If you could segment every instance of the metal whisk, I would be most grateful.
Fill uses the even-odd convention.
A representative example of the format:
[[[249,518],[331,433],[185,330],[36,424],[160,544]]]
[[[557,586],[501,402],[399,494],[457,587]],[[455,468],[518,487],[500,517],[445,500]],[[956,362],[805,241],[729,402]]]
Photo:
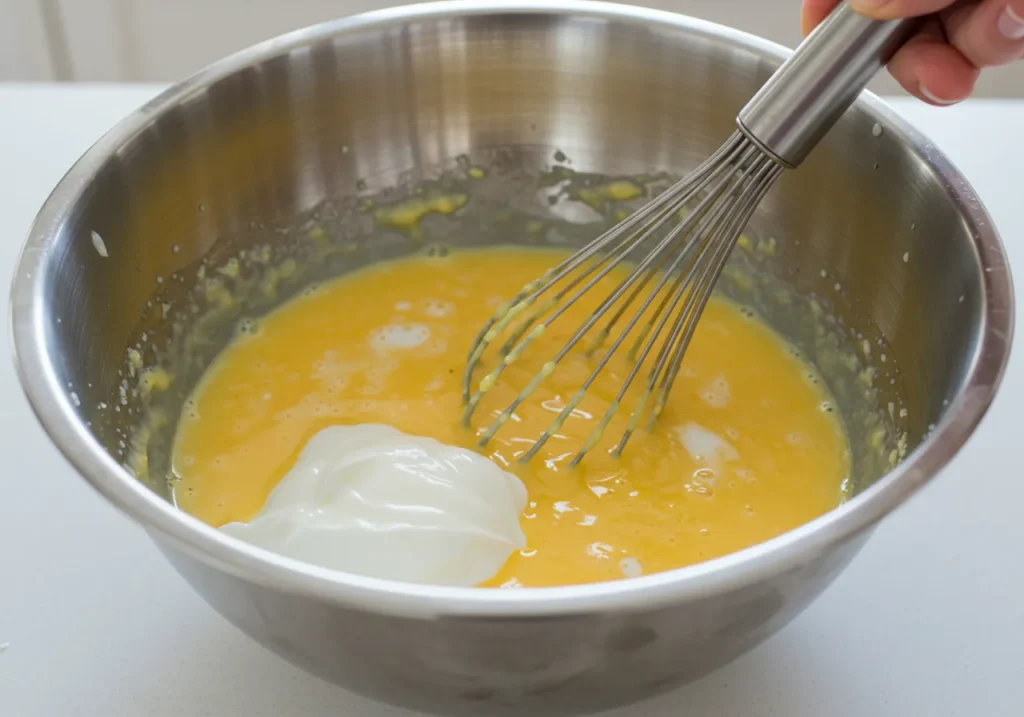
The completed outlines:
[[[551,425],[519,460],[524,463],[534,457],[581,403],[593,383],[625,344],[631,365],[622,386],[570,465],[576,465],[600,440],[649,360],[653,358],[624,432],[611,453],[619,456],[638,426],[651,427],[662,412],[702,312],[736,242],[760,202],[784,169],[798,166],[917,27],[921,19],[876,22],[858,15],[844,3],[797,49],[737,117],[738,131],[696,170],[522,290],[484,325],[471,348],[464,376],[464,422],[467,427],[480,401],[506,370],[578,300],[618,268],[633,268],[573,333],[481,435],[479,445],[484,446],[577,346],[592,357],[611,340],[579,390],[569,399]],[[500,362],[473,388],[474,373],[487,351],[501,337]]]

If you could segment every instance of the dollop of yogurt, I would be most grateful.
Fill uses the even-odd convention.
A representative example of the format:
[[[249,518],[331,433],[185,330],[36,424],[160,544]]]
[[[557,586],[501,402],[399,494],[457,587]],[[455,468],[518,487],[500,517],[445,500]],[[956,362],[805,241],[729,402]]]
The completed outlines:
[[[522,482],[481,455],[431,439],[407,435],[390,426],[368,424],[325,428],[308,442],[295,465],[273,490],[259,514],[247,522],[233,522],[220,527],[223,532],[260,547],[305,562],[363,576],[443,586],[474,586],[496,575],[512,552],[526,547],[519,520],[528,498]]]

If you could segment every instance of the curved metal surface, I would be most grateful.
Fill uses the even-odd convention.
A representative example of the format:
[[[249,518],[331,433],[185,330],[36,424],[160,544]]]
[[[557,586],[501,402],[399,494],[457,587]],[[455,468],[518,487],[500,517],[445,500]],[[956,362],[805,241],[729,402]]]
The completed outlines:
[[[773,158],[791,168],[799,166],[877,74],[924,21],[921,17],[881,21],[865,18],[843,2],[812,32],[782,66],[740,112],[737,121],[739,128]]]
[[[608,172],[683,171],[714,150],[732,131],[736,113],[787,55],[781,48],[735,31],[671,14],[602,3],[560,2],[446,2],[385,11],[302,30],[238,53],[172,88],[125,119],[84,155],[45,202],[25,246],[12,287],[12,326],[18,371],[33,409],[58,448],[99,493],[145,527],[179,570],[216,609],[263,644],[317,674],[386,701],[447,713],[560,714],[606,708],[669,688],[735,658],[791,619],[846,566],[875,524],[938,472],[967,440],[991,402],[1006,364],[1013,330],[1013,291],[1005,254],[990,219],[969,185],[939,151],[869,94],[860,98],[801,169],[786,176],[767,198],[759,219],[764,229],[801,245],[781,252],[802,290],[827,291],[817,277],[822,265],[843,274],[852,324],[863,321],[882,330],[905,370],[905,394],[925,438],[899,467],[838,509],[790,533],[736,554],[685,569],[607,584],[513,591],[438,588],[385,582],[318,569],[237,542],[177,510],[130,476],[99,442],[89,426],[92,386],[109,386],[155,279],[202,257],[222,237],[250,223],[286,219],[363,178],[382,187],[406,169],[428,167],[479,147],[536,144],[564,150],[579,168]],[[88,240],[92,230],[102,233],[111,256],[99,258]]]

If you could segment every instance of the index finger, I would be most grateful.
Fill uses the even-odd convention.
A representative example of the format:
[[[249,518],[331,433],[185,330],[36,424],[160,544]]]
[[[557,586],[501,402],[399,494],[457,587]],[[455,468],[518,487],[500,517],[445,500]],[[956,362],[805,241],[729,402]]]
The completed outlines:
[[[858,12],[869,17],[880,19],[892,19],[906,17],[916,17],[935,13],[955,4],[957,0],[849,0],[849,4]]]
[[[803,34],[806,35],[825,19],[842,0],[803,0],[802,4],[801,25]]]

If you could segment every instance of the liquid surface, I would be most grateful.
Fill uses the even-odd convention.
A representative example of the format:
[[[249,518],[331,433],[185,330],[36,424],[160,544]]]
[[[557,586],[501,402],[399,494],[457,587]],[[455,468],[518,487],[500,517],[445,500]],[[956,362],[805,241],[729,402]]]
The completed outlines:
[[[495,463],[520,477],[529,497],[520,521],[527,542],[486,585],[511,587],[564,585],[609,580],[683,567],[749,547],[809,521],[839,504],[850,461],[845,433],[814,371],[764,325],[727,300],[714,297],[706,309],[665,410],[652,432],[637,431],[622,457],[615,459],[599,444],[575,470],[567,467],[622,384],[630,364],[612,361],[559,432],[527,466],[515,462],[548,427],[590,372],[592,364],[580,356],[570,356],[489,443],[486,452]],[[557,325],[546,332],[485,396],[471,430],[461,427],[461,379],[467,351],[480,326],[497,308],[562,258],[554,251],[509,249],[456,252],[444,257],[417,257],[378,265],[327,284],[261,320],[258,331],[239,337],[208,371],[181,419],[174,449],[175,494],[179,507],[214,526],[254,518],[312,437],[329,426],[378,423],[454,446],[473,448],[477,436],[555,352],[609,288],[597,287]],[[605,443],[613,446],[627,425],[628,411],[610,424]]]
[[[370,577],[435,585],[471,587],[496,575],[512,552],[526,547],[519,519],[528,499],[521,481],[476,452],[444,445],[430,438],[408,436],[387,425],[364,424],[352,426],[331,426],[317,433],[305,446],[297,462],[273,490],[260,513],[248,522],[233,522],[221,527],[221,531],[269,550],[316,565]]]

